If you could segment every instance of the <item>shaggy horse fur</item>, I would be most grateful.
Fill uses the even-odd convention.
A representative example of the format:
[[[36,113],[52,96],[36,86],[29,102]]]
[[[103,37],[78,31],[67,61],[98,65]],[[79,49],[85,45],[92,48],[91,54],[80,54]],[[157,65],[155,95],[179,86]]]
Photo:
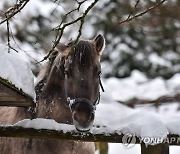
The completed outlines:
[[[0,107],[0,124],[3,125],[13,124],[21,120],[25,119],[42,118],[53,119],[58,122],[68,124],[73,124],[73,116],[79,123],[81,126],[81,120],[85,120],[90,119],[94,120],[91,111],[86,110],[86,104],[82,107],[76,107],[73,114],[69,108],[65,95],[68,95],[70,97],[76,97],[87,98],[91,103],[95,102],[99,94],[99,81],[98,77],[100,70],[100,57],[104,48],[104,38],[99,34],[94,40],[84,41],[80,41],[74,49],[73,51],[71,50],[73,46],[72,43],[66,44],[68,45],[60,44],[58,45],[56,51],[53,52],[49,58],[49,61],[39,74],[37,83],[35,88],[37,97],[37,110],[35,114],[30,111],[26,108],[16,107]],[[1,136],[0,141],[0,153],[3,154],[94,154],[95,150],[94,143],[90,142],[48,140],[38,139],[2,138]],[[67,88],[64,86],[66,81]],[[83,112],[79,112],[79,110],[83,110]]]

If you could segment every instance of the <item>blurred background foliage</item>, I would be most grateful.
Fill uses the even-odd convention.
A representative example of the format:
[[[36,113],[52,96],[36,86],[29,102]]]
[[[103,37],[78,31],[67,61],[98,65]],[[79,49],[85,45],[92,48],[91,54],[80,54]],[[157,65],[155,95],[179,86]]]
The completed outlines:
[[[106,40],[106,48],[102,58],[103,77],[113,77],[123,78],[129,76],[133,70],[138,70],[144,73],[147,77],[152,78],[160,76],[166,79],[170,78],[176,73],[180,72],[180,0],[169,0],[159,7],[144,15],[129,22],[118,25],[118,22],[127,18],[129,14],[133,11],[133,15],[143,11],[160,1],[146,0],[141,0],[135,9],[136,0],[108,0],[104,1],[99,1],[85,19],[85,24],[82,33],[82,38],[88,39],[94,37],[99,33],[103,34]],[[18,17],[14,17],[10,22],[11,30],[11,44],[18,50],[25,52],[30,57],[30,61],[34,64],[33,70],[36,75],[39,69],[39,65],[35,64],[41,59],[37,59],[34,53],[42,55],[51,49],[53,40],[55,40],[56,31],[51,30],[59,25],[65,14],[69,11],[77,7],[77,2],[74,0],[65,1],[61,0],[52,1],[48,0],[32,1],[29,9],[25,9],[20,13]],[[62,41],[66,41],[76,36],[79,24],[68,27],[64,34]],[[0,42],[7,42],[7,37],[6,24],[0,26]],[[83,6],[79,13],[76,12],[68,17],[66,21],[75,19],[77,17],[82,13],[85,7],[93,1],[89,0]],[[14,3],[11,1],[1,0],[0,9],[2,13]]]

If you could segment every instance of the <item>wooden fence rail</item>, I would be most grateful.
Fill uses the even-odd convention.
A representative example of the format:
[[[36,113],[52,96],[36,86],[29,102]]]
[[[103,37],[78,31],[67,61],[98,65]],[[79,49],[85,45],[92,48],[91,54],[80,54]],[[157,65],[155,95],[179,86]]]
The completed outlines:
[[[115,132],[105,133],[102,131],[96,131],[96,133],[86,132],[87,133],[82,133],[75,130],[63,130],[65,129],[59,130],[37,129],[31,128],[25,128],[17,126],[0,126],[0,137],[6,137],[25,138],[34,138],[52,140],[72,140],[98,142],[103,142],[120,143],[124,143],[123,139],[124,135],[119,132]],[[146,146],[143,141],[143,140],[137,137],[135,137],[135,143],[132,140],[131,144],[137,144],[141,144],[141,154],[169,154],[169,145],[179,145],[180,147],[180,136],[178,135],[168,135],[168,136],[162,143],[155,145],[150,145]],[[98,129],[101,130],[101,128]]]

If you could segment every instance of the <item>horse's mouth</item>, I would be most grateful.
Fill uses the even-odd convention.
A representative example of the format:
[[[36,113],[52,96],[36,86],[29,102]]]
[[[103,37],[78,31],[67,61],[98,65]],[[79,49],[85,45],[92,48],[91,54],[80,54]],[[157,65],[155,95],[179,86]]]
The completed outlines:
[[[86,125],[87,126],[82,126],[80,123],[73,119],[73,122],[77,131],[82,132],[86,132],[90,131],[93,126],[93,121]]]
[[[80,129],[79,130],[76,126],[76,130],[80,132],[87,132],[91,130],[89,129],[82,129],[84,130]]]

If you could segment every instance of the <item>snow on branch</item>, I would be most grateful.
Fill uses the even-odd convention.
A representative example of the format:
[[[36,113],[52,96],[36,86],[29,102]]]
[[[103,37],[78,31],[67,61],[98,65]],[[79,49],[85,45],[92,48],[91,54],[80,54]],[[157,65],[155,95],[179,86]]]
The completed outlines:
[[[133,16],[132,16],[139,2],[139,0],[137,0],[136,4],[135,5],[134,10],[128,15],[127,19],[120,21],[115,25],[118,26],[124,23],[134,20],[134,19],[144,15],[145,14],[154,9],[158,7],[164,3],[164,2],[168,0],[163,0],[148,8],[142,12],[139,13]]]

